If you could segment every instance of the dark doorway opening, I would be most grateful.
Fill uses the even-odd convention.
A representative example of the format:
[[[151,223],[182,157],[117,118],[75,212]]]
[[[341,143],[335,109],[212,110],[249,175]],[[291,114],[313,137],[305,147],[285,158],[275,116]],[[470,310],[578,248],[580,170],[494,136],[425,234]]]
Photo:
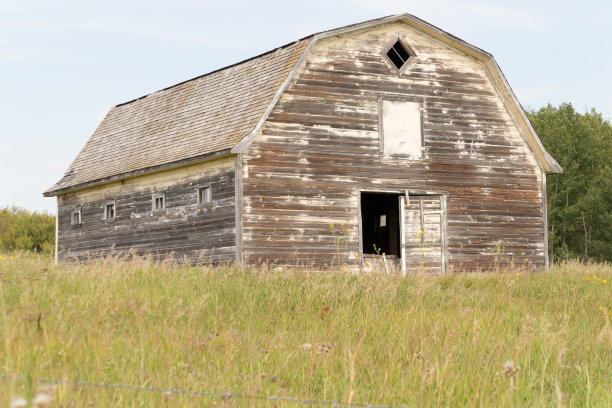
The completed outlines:
[[[369,193],[361,192],[361,205],[363,254],[380,254],[393,255],[400,259],[400,237],[399,214],[399,198],[400,194],[378,193]]]

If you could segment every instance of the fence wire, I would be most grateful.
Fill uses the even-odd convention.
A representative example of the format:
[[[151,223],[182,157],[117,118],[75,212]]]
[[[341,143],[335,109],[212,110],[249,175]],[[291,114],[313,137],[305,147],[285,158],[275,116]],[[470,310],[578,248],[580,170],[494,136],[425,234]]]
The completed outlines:
[[[157,392],[168,394],[178,394],[190,396],[200,396],[225,399],[239,399],[258,400],[268,402],[290,402],[305,405],[325,405],[335,407],[376,408],[410,408],[404,405],[397,406],[383,405],[359,404],[349,404],[328,400],[313,400],[282,396],[249,396],[228,392],[224,393],[201,391],[184,390],[173,388],[165,388],[149,386],[144,386],[120,384],[111,384],[96,382],[78,381],[62,379],[48,379],[38,378],[32,381],[40,383],[60,385],[58,384],[65,384],[70,385],[108,388],[126,390]],[[10,379],[20,381],[27,381],[26,377],[20,376],[12,376],[4,374],[0,374],[0,379]]]

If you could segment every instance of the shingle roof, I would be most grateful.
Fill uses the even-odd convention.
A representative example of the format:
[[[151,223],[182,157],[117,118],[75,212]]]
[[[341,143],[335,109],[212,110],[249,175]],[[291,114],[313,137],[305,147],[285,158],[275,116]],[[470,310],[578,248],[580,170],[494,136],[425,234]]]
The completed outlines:
[[[45,191],[45,195],[50,195],[66,189],[119,175],[126,175],[142,169],[153,168],[220,151],[231,148],[251,131],[260,119],[294,66],[308,43],[307,38],[251,59],[179,84],[112,108],[83,148],[60,181]]]

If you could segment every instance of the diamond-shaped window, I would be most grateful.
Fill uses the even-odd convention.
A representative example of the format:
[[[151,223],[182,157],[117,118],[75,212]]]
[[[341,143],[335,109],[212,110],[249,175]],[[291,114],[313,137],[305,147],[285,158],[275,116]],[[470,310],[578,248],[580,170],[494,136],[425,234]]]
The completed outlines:
[[[388,50],[386,54],[389,59],[398,70],[401,70],[411,56],[407,48],[402,44],[400,40],[397,40],[393,46]]]

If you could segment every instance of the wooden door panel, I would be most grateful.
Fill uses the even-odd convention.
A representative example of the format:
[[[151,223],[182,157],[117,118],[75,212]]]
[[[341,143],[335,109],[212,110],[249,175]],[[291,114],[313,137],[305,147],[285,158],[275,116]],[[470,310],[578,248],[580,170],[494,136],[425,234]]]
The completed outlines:
[[[400,197],[402,236],[402,273],[419,271],[426,272],[446,272],[446,248],[445,225],[446,221],[445,206],[445,197],[441,195],[409,196],[409,202],[404,196]]]

